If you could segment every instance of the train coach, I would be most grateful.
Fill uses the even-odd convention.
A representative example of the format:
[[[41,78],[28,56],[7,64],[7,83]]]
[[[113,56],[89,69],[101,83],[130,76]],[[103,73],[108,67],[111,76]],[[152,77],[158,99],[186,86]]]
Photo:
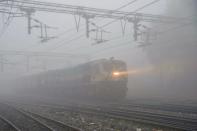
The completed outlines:
[[[46,96],[49,97],[64,98],[68,97],[80,99],[82,98],[87,99],[91,98],[92,99],[108,99],[112,100],[123,99],[126,97],[127,89],[128,91],[127,84],[128,80],[127,69],[126,63],[120,60],[116,60],[111,58],[112,59],[102,59],[96,60],[70,68],[65,69],[61,69],[49,71],[33,75],[24,77],[16,82],[20,88],[16,91],[28,95]]]

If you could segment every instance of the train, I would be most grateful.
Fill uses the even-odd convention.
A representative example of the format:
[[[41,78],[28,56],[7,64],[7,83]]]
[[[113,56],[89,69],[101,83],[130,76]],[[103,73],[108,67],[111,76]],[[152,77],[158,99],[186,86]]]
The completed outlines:
[[[127,66],[125,62],[121,60],[116,60],[113,58],[108,59],[102,58],[104,59],[99,59],[75,66],[70,68],[62,69],[51,70],[44,72],[24,77],[17,80],[13,85],[21,88],[16,91],[28,95],[53,97],[60,98],[64,98],[87,99],[95,99],[116,100],[125,98],[128,90],[127,83],[128,81]]]

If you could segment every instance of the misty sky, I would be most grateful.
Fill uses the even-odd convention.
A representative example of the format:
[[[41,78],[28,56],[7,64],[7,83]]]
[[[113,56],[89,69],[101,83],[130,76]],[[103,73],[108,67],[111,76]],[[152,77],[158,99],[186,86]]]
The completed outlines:
[[[104,39],[109,40],[108,42],[99,45],[91,46],[94,42],[95,33],[92,32],[90,40],[85,37],[85,30],[84,21],[81,17],[79,32],[77,33],[75,28],[74,17],[68,14],[60,14],[41,12],[36,12],[33,17],[50,26],[59,28],[56,30],[49,30],[48,32],[49,36],[57,36],[57,38],[49,41],[46,43],[41,43],[39,37],[41,32],[37,29],[33,29],[32,35],[27,35],[27,23],[26,18],[15,18],[10,22],[9,26],[2,35],[0,39],[0,49],[7,50],[32,51],[48,51],[65,53],[78,54],[87,54],[93,59],[101,57],[110,57],[112,56],[124,59],[130,61],[130,64],[134,66],[135,64],[136,66],[143,65],[144,67],[147,62],[146,56],[141,48],[137,48],[137,43],[132,41],[132,25],[128,23],[127,25],[126,32],[124,37],[122,37],[120,21],[118,21],[106,27],[105,30],[111,32],[104,35]],[[59,1],[55,0],[48,0],[48,2],[54,2],[72,5],[86,6],[90,7],[108,9],[114,10],[126,4],[132,0],[120,0],[116,1],[112,0],[77,0],[73,1],[69,0],[64,0]],[[139,11],[140,12],[155,14],[161,14],[164,12],[166,3],[165,4],[165,0],[162,0],[150,6]],[[153,1],[154,0],[139,0],[130,5],[120,10],[123,11],[133,11]],[[108,19],[97,18],[92,20],[90,20],[100,26],[112,20]],[[23,62],[25,58],[19,58],[7,57],[8,61],[18,62],[18,59]],[[8,65],[7,67],[9,71],[16,67]],[[80,35],[84,35],[80,38],[69,42],[73,39],[80,36]],[[2,22],[0,22],[2,29]]]

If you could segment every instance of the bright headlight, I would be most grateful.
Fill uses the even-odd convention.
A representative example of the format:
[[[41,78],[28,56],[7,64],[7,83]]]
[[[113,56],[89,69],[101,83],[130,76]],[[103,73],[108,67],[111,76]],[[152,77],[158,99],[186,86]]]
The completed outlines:
[[[113,76],[120,76],[120,72],[113,72]]]

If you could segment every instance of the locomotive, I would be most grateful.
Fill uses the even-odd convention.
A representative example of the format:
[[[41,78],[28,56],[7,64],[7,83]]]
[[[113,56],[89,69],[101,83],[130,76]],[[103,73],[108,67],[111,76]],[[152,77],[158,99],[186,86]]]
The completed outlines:
[[[21,89],[16,91],[22,93],[31,95],[44,96],[50,97],[65,98],[69,97],[70,98],[77,98],[82,99],[80,98],[89,99],[108,99],[112,100],[123,99],[126,97],[127,89],[128,91],[127,84],[128,80],[127,69],[126,63],[120,60],[116,60],[112,58],[110,59],[102,59],[91,61],[90,62],[73,67],[65,69],[60,69],[48,71],[41,73],[29,76],[24,77],[16,82]]]

